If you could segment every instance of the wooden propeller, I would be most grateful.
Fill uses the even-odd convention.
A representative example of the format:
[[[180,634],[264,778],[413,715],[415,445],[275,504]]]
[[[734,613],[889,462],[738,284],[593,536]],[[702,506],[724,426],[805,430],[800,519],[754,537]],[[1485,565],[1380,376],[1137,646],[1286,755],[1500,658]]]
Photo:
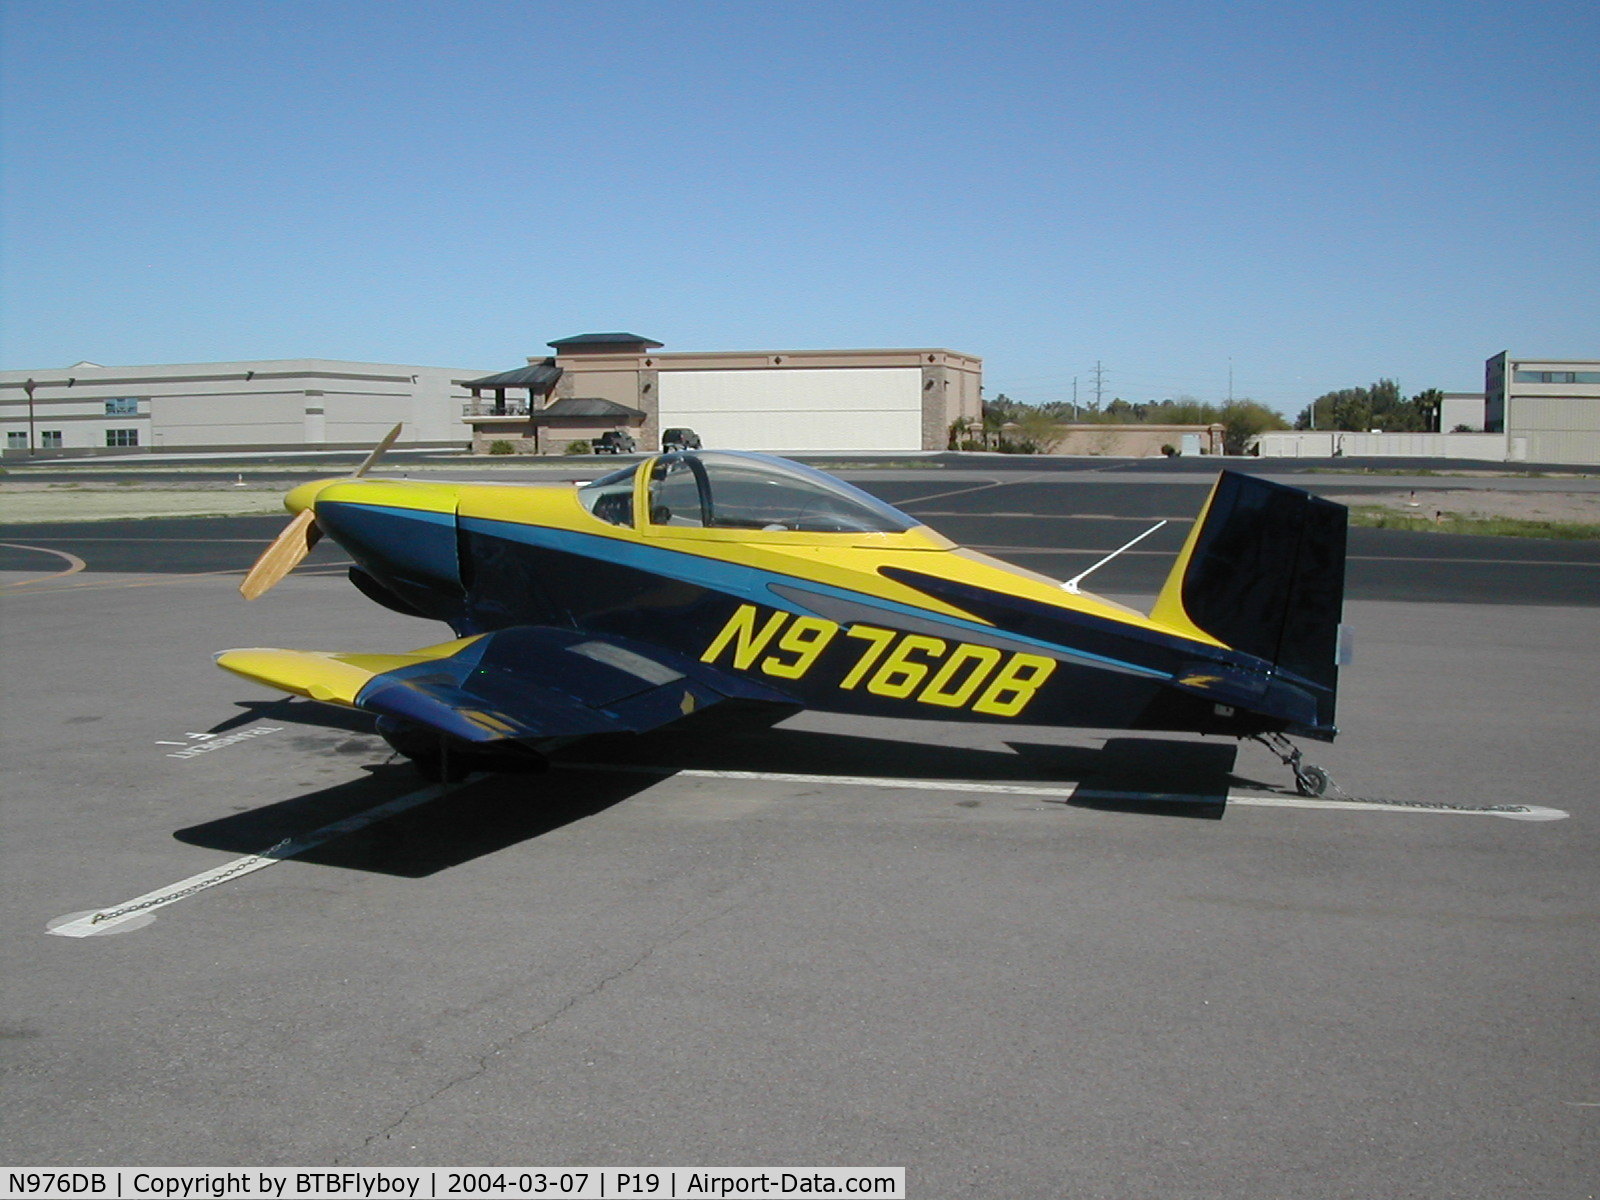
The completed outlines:
[[[320,528],[315,524],[314,504],[300,511],[256,561],[240,584],[240,592],[248,600],[256,599],[278,583],[302,561],[322,536]],[[359,478],[367,473],[396,440],[404,424],[399,423],[383,438],[349,478]]]

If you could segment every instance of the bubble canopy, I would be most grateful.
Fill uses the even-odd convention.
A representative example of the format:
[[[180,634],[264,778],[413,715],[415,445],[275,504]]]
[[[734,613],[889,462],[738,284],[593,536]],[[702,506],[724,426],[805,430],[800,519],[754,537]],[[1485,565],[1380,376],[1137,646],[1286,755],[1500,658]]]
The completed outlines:
[[[633,522],[632,498],[638,471],[648,471],[648,522],[655,526],[819,533],[902,533],[918,527],[921,523],[858,488],[800,463],[763,454],[733,451],[692,451],[664,455],[608,475],[579,487],[579,498],[586,508],[602,519],[627,526]]]

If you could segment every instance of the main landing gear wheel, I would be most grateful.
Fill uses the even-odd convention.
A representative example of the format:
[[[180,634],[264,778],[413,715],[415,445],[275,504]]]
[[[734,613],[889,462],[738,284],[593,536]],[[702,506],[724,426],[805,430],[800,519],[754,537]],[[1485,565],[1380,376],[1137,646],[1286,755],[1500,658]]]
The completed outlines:
[[[1303,762],[1302,751],[1280,733],[1252,734],[1253,739],[1264,745],[1292,770],[1298,795],[1309,797],[1322,797],[1334,786],[1327,770]]]
[[[376,730],[394,751],[408,760],[416,772],[427,781],[437,783],[456,783],[475,773],[537,774],[548,770],[549,762],[544,756],[527,748],[495,751],[483,751],[419,726],[387,717],[379,717]]]

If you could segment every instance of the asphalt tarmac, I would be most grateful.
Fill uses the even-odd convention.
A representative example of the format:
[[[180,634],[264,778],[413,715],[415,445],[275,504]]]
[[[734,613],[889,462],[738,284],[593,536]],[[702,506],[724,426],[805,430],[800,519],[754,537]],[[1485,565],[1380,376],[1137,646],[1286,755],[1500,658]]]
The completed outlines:
[[[1351,565],[1357,660],[1343,675],[1340,741],[1309,752],[1356,801],[1314,808],[1292,798],[1287,771],[1258,746],[1102,732],[849,720],[806,714],[765,733],[674,735],[574,748],[550,775],[482,779],[443,795],[426,792],[358,717],[255,689],[206,661],[232,645],[392,651],[439,640],[440,628],[373,607],[343,581],[335,547],[258,603],[239,600],[236,579],[276,523],[190,521],[106,527],[5,528],[0,566],[0,733],[7,768],[0,843],[0,970],[5,1000],[0,1160],[57,1165],[906,1166],[913,1197],[1583,1197],[1595,1194],[1600,1147],[1594,739],[1600,703],[1593,559],[1480,547],[1455,576],[1440,563]],[[1187,492],[1148,502],[1097,492],[1100,525],[994,515],[1042,508],[1041,495],[995,489],[942,496],[920,479],[907,505],[937,526],[1061,569],[1146,527],[1132,518],[1193,515]],[[120,914],[96,937],[51,934],[94,911]],[[1141,564],[1100,590],[1140,594],[1156,563]]]

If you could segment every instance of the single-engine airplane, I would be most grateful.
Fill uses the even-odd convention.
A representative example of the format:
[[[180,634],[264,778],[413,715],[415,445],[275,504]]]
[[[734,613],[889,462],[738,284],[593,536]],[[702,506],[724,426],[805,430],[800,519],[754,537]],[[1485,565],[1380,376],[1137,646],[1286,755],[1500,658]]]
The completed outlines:
[[[702,449],[655,455],[586,483],[496,485],[363,478],[383,446],[350,478],[303,484],[285,497],[294,519],[246,576],[240,591],[254,599],[285,576],[323,533],[349,552],[354,586],[386,608],[447,623],[455,638],[403,654],[234,649],[216,657],[223,668],[282,691],[375,713],[380,734],[430,778],[539,766],[551,748],[586,734],[647,730],[754,710],[770,722],[806,707],[847,714],[1195,733],[1260,739],[1293,770],[1300,793],[1323,795],[1328,775],[1304,762],[1289,736],[1334,739],[1347,510],[1299,490],[1224,470],[1148,615],[958,545],[870,494],[809,466],[760,454]]]

